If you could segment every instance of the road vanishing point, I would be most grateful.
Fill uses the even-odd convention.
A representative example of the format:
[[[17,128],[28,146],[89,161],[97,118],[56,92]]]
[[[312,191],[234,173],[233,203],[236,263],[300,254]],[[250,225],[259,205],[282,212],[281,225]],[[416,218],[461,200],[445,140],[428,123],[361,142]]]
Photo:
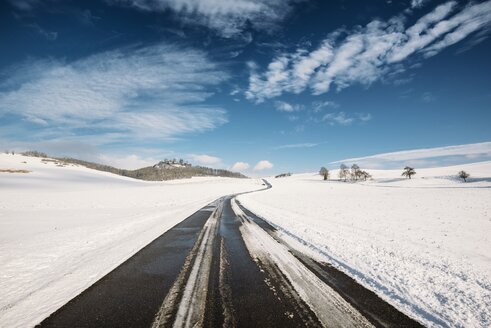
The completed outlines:
[[[345,274],[327,263],[317,261],[297,249],[277,229],[267,222],[267,218],[260,218],[240,204],[234,194],[219,199],[201,209],[156,239],[40,323],[38,327],[296,327],[422,327],[422,325],[405,315]],[[255,192],[271,188],[270,184],[264,179],[265,188]]]

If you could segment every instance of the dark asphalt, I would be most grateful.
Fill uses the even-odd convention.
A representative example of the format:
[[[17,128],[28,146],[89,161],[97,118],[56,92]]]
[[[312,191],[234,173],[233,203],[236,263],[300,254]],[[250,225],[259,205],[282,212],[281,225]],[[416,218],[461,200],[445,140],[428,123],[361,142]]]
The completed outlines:
[[[232,211],[231,202],[233,195],[220,200],[222,206],[212,204],[200,210],[155,240],[43,321],[38,327],[153,327],[170,327],[174,324],[185,286],[189,286],[190,272],[198,257],[198,246],[205,245],[210,248],[208,285],[200,291],[206,296],[203,314],[197,326],[210,327],[322,327],[321,323],[293,288],[285,284],[286,280],[279,269],[269,266],[267,270],[263,270],[264,265],[251,258],[240,231],[242,220]],[[376,327],[422,327],[419,323],[406,316],[346,275],[325,263],[319,263],[291,248],[291,253],[324,282],[338,293]],[[217,209],[218,225],[211,231],[215,237],[208,243],[203,243],[203,228],[215,209]],[[283,243],[272,226],[241,206],[242,210],[255,222],[278,242]],[[157,314],[165,313],[163,322],[156,320]],[[270,188],[270,184],[265,181],[266,188]],[[168,303],[169,295],[175,295]]]
[[[314,314],[295,292],[281,289],[272,277],[260,269],[250,256],[239,230],[241,223],[231,208],[230,197],[224,203],[218,234],[217,243],[224,243],[219,251],[222,256],[216,257],[224,260],[226,268],[226,278],[222,281],[217,280],[218,273],[210,283],[215,288],[215,296],[209,299],[208,304],[213,311],[207,311],[208,316],[207,327],[222,327],[224,321],[223,308],[230,308],[230,321],[237,327],[317,327],[321,326]],[[224,285],[229,289],[231,297],[224,300],[220,297],[219,288]],[[219,272],[218,265],[214,271]]]
[[[320,263],[290,247],[286,244],[290,252],[315,274],[325,283],[331,287],[356,309],[376,327],[425,327],[396,309],[391,305],[383,300],[374,293],[356,282],[354,279],[330,265],[326,263]],[[284,243],[278,236],[275,228],[246,208],[239,204],[244,213],[272,236],[276,240],[281,243]]]
[[[109,273],[42,322],[38,327],[150,327],[157,312],[179,273],[186,257],[192,248],[204,224],[212,212],[206,208],[197,212],[168,231],[141,250],[125,262]]]

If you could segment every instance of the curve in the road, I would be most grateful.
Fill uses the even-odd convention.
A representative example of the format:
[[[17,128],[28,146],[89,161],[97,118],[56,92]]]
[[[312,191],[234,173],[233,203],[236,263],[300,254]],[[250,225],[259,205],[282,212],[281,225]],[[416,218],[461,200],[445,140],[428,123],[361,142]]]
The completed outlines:
[[[272,226],[246,209],[231,195],[220,199],[200,210],[158,238],[43,321],[39,327],[282,327],[421,327],[419,323],[407,317],[344,274],[325,263],[319,263],[298,251],[285,242]],[[264,179],[265,190],[271,188],[270,184]]]

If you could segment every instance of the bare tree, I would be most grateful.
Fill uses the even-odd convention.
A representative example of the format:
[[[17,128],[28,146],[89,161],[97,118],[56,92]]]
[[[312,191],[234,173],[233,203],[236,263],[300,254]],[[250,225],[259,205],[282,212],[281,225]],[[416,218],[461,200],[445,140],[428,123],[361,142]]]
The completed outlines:
[[[412,175],[415,175],[416,173],[416,172],[413,167],[406,166],[403,171],[402,176],[406,176],[404,177],[411,179]]]
[[[319,172],[320,175],[323,176],[323,179],[326,180],[329,178],[329,170],[324,167],[321,167],[320,171]]]
[[[464,181],[465,183],[467,179],[468,178],[470,177],[470,174],[465,171],[464,172],[463,170],[458,173],[459,178],[463,179]]]
[[[360,172],[359,174],[360,178],[362,178],[365,182],[368,178],[369,179],[373,177],[367,172],[362,170],[358,171]]]
[[[348,168],[345,164],[341,164],[340,167],[339,174],[339,178],[345,181],[345,183],[348,177],[349,172]]]
[[[352,180],[357,181],[360,176],[360,168],[357,164],[353,164],[351,167],[351,171],[350,175]]]

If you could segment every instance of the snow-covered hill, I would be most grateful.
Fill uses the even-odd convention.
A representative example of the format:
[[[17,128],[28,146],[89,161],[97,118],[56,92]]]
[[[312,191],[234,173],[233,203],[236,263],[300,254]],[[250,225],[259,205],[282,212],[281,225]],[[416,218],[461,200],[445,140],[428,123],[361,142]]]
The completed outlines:
[[[416,170],[417,174],[410,180],[401,178],[401,170],[368,170],[375,180],[356,183],[323,180],[317,173],[299,174],[279,179],[270,178],[273,188],[263,192],[239,196],[241,203],[269,221],[289,236],[293,243],[321,259],[332,263],[393,304],[406,313],[433,327],[491,327],[491,161],[457,166]],[[460,169],[471,173],[471,178],[466,184],[455,177]],[[337,172],[333,171],[331,176],[337,178]]]
[[[259,180],[222,178],[196,178],[166,182],[148,182],[127,178],[74,165],[63,165],[55,161],[19,155],[0,154],[0,291],[0,327],[24,327],[33,326],[161,234],[203,206],[223,195],[262,188]]]

